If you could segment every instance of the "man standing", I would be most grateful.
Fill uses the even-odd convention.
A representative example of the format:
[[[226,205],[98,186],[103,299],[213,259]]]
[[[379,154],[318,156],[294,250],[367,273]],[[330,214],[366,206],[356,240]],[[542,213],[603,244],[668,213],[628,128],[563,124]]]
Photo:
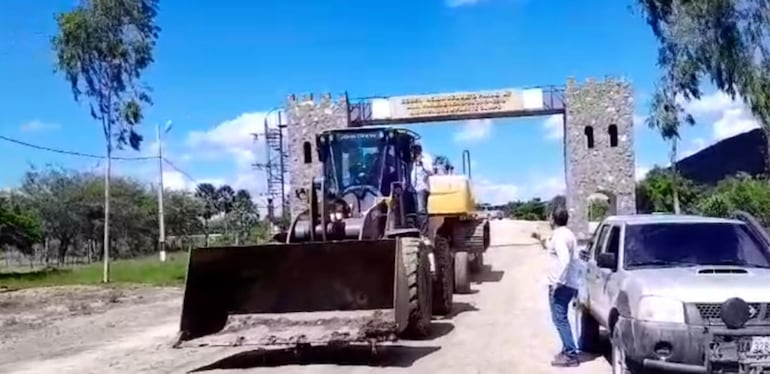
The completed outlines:
[[[427,236],[428,220],[428,213],[427,209],[430,192],[429,176],[433,174],[432,165],[432,159],[427,155],[423,154],[421,144],[415,143],[413,149],[412,184],[416,190],[417,220],[418,227],[423,234]]]
[[[562,350],[551,363],[552,366],[563,367],[579,366],[578,351],[568,318],[568,312],[571,301],[577,296],[579,284],[577,262],[578,258],[576,238],[571,230],[567,228],[568,218],[568,211],[563,207],[557,207],[552,211],[551,220],[553,231],[552,236],[547,241],[540,238],[539,234],[532,235],[541,241],[543,248],[548,251],[550,264],[547,276],[549,295],[549,302],[553,321],[562,343]]]

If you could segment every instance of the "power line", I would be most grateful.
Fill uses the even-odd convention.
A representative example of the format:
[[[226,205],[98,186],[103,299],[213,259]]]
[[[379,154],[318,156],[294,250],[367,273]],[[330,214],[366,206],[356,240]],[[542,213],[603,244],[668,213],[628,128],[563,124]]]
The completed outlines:
[[[198,181],[190,175],[190,174],[176,166],[172,162],[165,158],[163,158],[163,161],[169,166],[173,169],[181,174],[186,178],[197,185]]]
[[[85,153],[74,151],[65,150],[52,148],[33,144],[0,135],[0,140],[4,140],[13,143],[31,148],[56,153],[76,156],[83,157],[99,159],[106,159],[106,156]],[[134,161],[143,160],[156,159],[159,157],[157,156],[129,157],[124,157],[114,156],[110,159],[117,160],[127,160]]]
[[[0,140],[3,140],[20,145],[40,150],[56,153],[77,156],[102,160],[107,158],[104,156],[98,155],[74,151],[65,150],[42,146],[29,143],[15,139],[0,135]],[[165,163],[173,169],[181,174],[186,178],[198,185],[198,181],[188,173],[177,166],[166,158],[161,158]],[[111,158],[115,160],[127,160],[134,161],[143,160],[158,159],[160,156],[128,157],[116,157]]]

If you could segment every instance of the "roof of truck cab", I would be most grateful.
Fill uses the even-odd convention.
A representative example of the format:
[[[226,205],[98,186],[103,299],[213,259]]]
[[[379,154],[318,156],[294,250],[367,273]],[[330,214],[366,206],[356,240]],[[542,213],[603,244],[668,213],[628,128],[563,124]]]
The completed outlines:
[[[743,221],[732,219],[691,215],[661,214],[637,214],[635,215],[622,215],[610,216],[605,219],[605,222],[610,223],[624,223],[630,225],[639,225],[661,223],[731,223],[743,224]]]

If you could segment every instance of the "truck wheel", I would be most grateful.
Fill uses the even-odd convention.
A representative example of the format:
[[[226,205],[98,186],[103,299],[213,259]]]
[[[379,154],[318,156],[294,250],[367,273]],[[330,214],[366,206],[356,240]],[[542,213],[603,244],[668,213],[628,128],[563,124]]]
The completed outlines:
[[[435,264],[435,271],[433,277],[433,296],[433,313],[437,315],[447,315],[451,312],[453,301],[454,286],[453,261],[453,257],[449,243],[449,240],[445,237],[436,235],[433,249]]]
[[[480,272],[483,268],[484,261],[483,257],[483,253],[479,252],[479,253],[474,254],[474,259],[470,262],[469,266],[470,270],[471,273],[476,274]]]
[[[468,252],[456,252],[454,255],[454,270],[455,292],[461,294],[465,294],[470,293],[469,268]]]
[[[401,238],[402,254],[402,259],[405,266],[409,291],[409,314],[408,325],[405,331],[405,335],[419,339],[429,336],[432,313],[431,306],[432,289],[430,269],[430,262],[427,250],[420,238],[409,238]]]
[[[585,306],[577,305],[576,307],[578,330],[577,332],[579,349],[584,352],[591,353],[601,353],[599,324],[586,308]]]
[[[626,358],[625,349],[621,341],[619,331],[617,328],[613,328],[613,330],[610,341],[611,343],[611,358],[610,362],[612,366],[612,374],[638,374],[643,372],[642,366]]]

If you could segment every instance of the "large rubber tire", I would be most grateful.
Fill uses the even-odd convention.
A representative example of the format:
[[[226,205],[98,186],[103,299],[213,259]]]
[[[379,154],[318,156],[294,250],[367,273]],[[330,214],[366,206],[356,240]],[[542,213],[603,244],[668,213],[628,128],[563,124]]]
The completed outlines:
[[[474,258],[471,262],[470,260],[469,269],[472,274],[477,274],[481,272],[483,268],[484,262],[483,253],[479,252],[474,255]]]
[[[404,332],[407,337],[419,339],[427,337],[430,332],[430,328],[432,313],[431,307],[432,289],[429,254],[427,249],[420,238],[410,238],[400,238],[402,251],[402,258],[406,271],[409,294],[409,314],[408,325]]]
[[[576,321],[577,325],[577,337],[579,349],[584,352],[591,353],[601,353],[601,348],[600,329],[599,324],[586,308],[585,306],[577,305],[576,308],[577,315]]]
[[[469,267],[468,252],[456,252],[454,255],[454,272],[455,292],[459,294],[467,294],[471,292],[469,274]]]
[[[448,238],[436,235],[433,250],[435,266],[435,271],[433,274],[433,285],[432,289],[433,311],[434,315],[440,315],[444,316],[450,314],[453,305],[454,283],[454,276],[453,257]]]

